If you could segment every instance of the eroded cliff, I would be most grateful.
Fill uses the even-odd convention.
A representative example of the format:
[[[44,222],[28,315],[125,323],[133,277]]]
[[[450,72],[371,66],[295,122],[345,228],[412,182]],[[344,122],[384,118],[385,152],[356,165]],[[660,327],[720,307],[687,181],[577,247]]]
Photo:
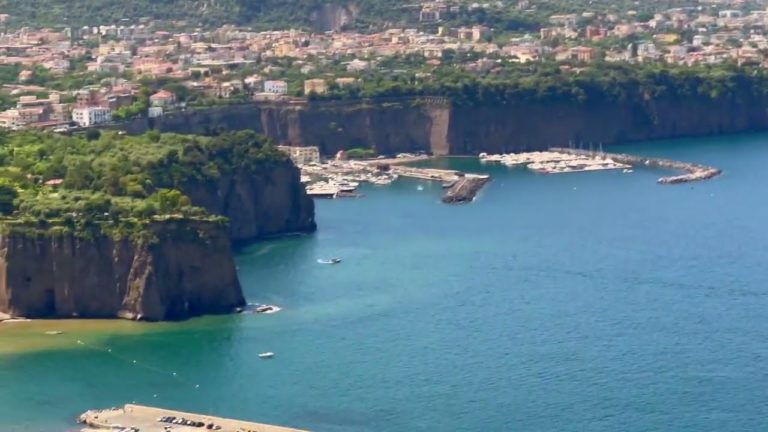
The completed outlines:
[[[178,320],[205,314],[229,313],[245,304],[230,249],[230,242],[224,224],[217,222],[178,220],[153,222],[142,239],[114,239],[107,235],[83,236],[72,233],[58,234],[42,231],[13,229],[0,236],[0,310],[15,316],[35,318],[122,318],[152,320]]]
[[[654,98],[626,101],[590,101],[582,103],[571,100],[498,104],[457,105],[444,98],[406,98],[379,100],[323,101],[304,103],[260,103],[187,112],[159,119],[150,125],[146,120],[138,120],[126,126],[130,132],[139,133],[152,126],[162,131],[205,134],[220,130],[250,129],[268,136],[280,144],[319,146],[324,154],[333,154],[338,150],[359,147],[372,147],[382,154],[402,152],[428,151],[438,155],[475,155],[481,152],[507,152],[544,149],[557,146],[583,146],[660,139],[753,131],[768,129],[768,100],[764,97],[742,92],[712,98],[699,96]]]
[[[205,208],[208,212],[229,218],[229,234],[233,241],[240,242],[293,233],[306,233],[315,231],[314,202],[307,194],[300,180],[300,172],[289,160],[272,163],[269,167],[261,167],[257,170],[241,169],[232,175],[223,175],[216,182],[192,180],[182,185],[182,190],[191,200],[194,205]]]

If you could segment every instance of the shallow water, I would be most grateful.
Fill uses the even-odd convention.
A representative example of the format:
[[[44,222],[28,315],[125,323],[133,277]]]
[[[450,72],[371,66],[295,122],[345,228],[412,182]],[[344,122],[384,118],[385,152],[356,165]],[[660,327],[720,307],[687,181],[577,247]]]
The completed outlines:
[[[705,183],[657,186],[659,171],[639,169],[633,173],[607,172],[544,176],[499,166],[481,166],[471,159],[441,160],[433,164],[490,172],[494,179],[471,205],[452,207],[440,203],[441,185],[409,181],[364,189],[366,198],[317,202],[320,230],[316,235],[261,243],[244,250],[237,259],[248,300],[279,304],[285,309],[278,314],[208,317],[183,323],[154,325],[118,322],[26,323],[0,326],[0,431],[58,431],[73,427],[71,419],[85,409],[135,402],[326,431],[541,430],[639,431],[764,430],[768,425],[768,375],[763,368],[768,354],[768,273],[764,270],[768,247],[768,204],[764,188],[768,181],[768,135],[748,135],[625,146],[618,150],[709,164],[723,168],[724,176]],[[317,264],[317,258],[342,257],[345,262],[334,266]],[[274,361],[259,360],[257,354],[268,350],[277,353]],[[57,337],[41,334],[49,329],[66,331]]]

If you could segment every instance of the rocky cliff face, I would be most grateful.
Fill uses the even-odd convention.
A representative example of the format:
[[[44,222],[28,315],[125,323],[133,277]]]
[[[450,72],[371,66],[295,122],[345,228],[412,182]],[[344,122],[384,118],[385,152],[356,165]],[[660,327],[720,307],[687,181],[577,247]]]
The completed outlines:
[[[229,239],[224,226],[210,222],[169,221],[155,223],[148,229],[155,235],[152,241],[114,240],[104,235],[89,239],[70,234],[57,236],[11,233],[0,236],[0,311],[16,316],[35,318],[117,318],[152,320],[177,320],[205,314],[229,313],[244,303],[231,252]]]
[[[578,103],[568,101],[541,103],[523,103],[489,106],[454,106],[442,99],[402,99],[376,101],[326,102],[278,104],[274,103],[253,104],[240,107],[217,108],[162,118],[152,125],[163,131],[204,134],[211,130],[232,129],[251,129],[267,135],[280,144],[317,145],[325,155],[355,147],[373,147],[382,154],[418,151],[429,151],[439,155],[451,154],[462,155],[484,152],[505,152],[544,149],[557,146],[611,144],[635,141],[763,130],[768,129],[768,100],[747,94],[737,94],[714,99],[695,97],[672,99],[647,99],[643,101]],[[130,132],[141,132],[149,126],[144,120],[127,126]]]
[[[352,5],[345,6],[331,3],[327,3],[320,6],[311,14],[310,19],[313,24],[314,30],[323,32],[326,31],[340,31],[345,25],[350,24],[354,21],[358,13],[357,8]]]
[[[316,228],[314,217],[314,202],[309,197],[300,181],[300,173],[292,163],[286,161],[273,164],[269,168],[253,172],[242,171],[231,175],[222,176],[218,182],[194,182],[184,185],[183,191],[196,206],[202,207],[212,213],[226,216],[229,220],[229,233],[232,241],[239,242],[286,234],[313,232]]]

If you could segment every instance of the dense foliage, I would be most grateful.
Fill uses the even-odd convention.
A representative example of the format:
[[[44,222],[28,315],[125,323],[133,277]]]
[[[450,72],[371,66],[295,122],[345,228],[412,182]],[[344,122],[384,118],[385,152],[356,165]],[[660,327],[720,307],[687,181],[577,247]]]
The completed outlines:
[[[702,66],[687,67],[664,64],[650,64],[602,63],[572,68],[554,64],[539,63],[522,65],[500,65],[485,74],[470,73],[456,67],[446,66],[433,69],[427,78],[419,78],[414,72],[396,75],[372,74],[361,78],[359,87],[334,87],[326,96],[311,95],[310,99],[343,99],[418,96],[433,96],[449,98],[456,105],[505,104],[556,101],[570,101],[580,103],[638,101],[663,98],[696,97],[715,99],[723,97],[760,97],[768,95],[768,71],[755,67],[738,67],[734,65]]]
[[[182,191],[191,184],[214,181],[221,176],[240,170],[253,170],[287,158],[265,138],[248,131],[223,134],[215,137],[183,136],[152,131],[142,136],[128,136],[106,131],[88,140],[85,136],[72,137],[36,132],[25,132],[0,135],[0,210],[6,224],[22,221],[67,227],[82,233],[95,225],[117,235],[140,234],[145,223],[160,218],[174,217],[213,220],[221,219],[193,205]]]
[[[252,26],[259,29],[271,29],[297,27],[312,27],[318,23],[319,13],[325,4],[348,5],[353,2],[318,0],[215,0],[134,0],[130,1],[116,0],[0,0],[0,11],[11,15],[17,25],[70,25],[74,26],[107,24],[124,22],[133,23],[144,17],[161,20],[186,21],[192,26],[210,27],[228,23]],[[399,22],[405,15],[400,7],[408,3],[402,0],[360,0],[355,2],[356,9],[361,11],[361,22]]]

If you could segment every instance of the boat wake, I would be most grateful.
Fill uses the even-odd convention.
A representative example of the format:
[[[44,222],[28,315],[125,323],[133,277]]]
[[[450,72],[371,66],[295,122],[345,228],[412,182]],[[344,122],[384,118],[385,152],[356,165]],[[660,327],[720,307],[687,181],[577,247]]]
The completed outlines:
[[[342,260],[339,258],[334,258],[330,259],[319,259],[316,261],[320,264],[337,264],[341,263]]]
[[[243,312],[245,313],[266,314],[271,314],[276,313],[282,310],[280,307],[274,305],[260,304],[249,303]]]

